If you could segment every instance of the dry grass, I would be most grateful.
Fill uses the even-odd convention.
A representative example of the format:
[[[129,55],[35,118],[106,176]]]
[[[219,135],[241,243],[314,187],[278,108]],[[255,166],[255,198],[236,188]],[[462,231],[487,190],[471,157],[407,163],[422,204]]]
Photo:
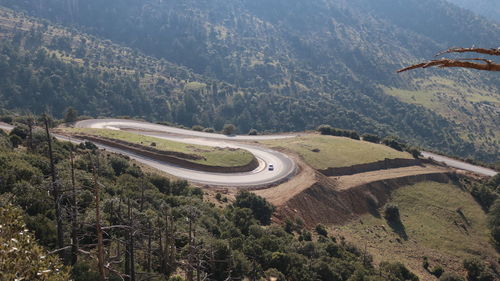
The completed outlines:
[[[315,134],[310,134],[295,138],[267,141],[263,141],[262,143],[273,148],[285,149],[296,153],[302,157],[306,163],[316,169],[325,169],[331,167],[343,167],[379,161],[387,158],[391,159],[398,158],[403,158],[412,159],[411,155],[405,152],[401,152],[388,147],[387,146],[363,141],[359,141],[343,137],[326,136]],[[315,149],[319,149],[319,152],[314,152]]]
[[[359,245],[366,245],[369,252],[373,255],[376,262],[387,260],[403,262],[424,280],[435,280],[422,267],[422,260],[424,256],[428,257],[432,266],[441,265],[446,270],[462,272],[461,264],[463,259],[471,255],[495,258],[497,254],[490,243],[486,221],[486,215],[469,193],[452,184],[444,184],[433,182],[424,182],[415,185],[404,187],[393,192],[391,204],[398,204],[404,228],[395,231],[389,226],[384,218],[367,214],[359,219],[337,229],[337,233],[346,237]],[[378,211],[383,214],[383,207]],[[463,217],[457,210],[461,210]]]

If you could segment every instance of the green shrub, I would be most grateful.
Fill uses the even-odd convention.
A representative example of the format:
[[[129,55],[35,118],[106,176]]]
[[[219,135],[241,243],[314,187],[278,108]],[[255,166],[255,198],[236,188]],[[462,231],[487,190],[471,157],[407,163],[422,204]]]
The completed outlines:
[[[13,128],[10,133],[11,137],[13,135],[15,135],[24,140],[27,138],[28,134],[28,127],[24,125],[20,125]]]
[[[400,222],[400,219],[399,206],[390,204],[386,206],[384,211],[385,217],[389,222]]]
[[[399,151],[403,151],[405,146],[404,144],[400,142],[394,137],[386,137],[388,138],[384,138],[382,141],[383,144],[392,148]]]
[[[88,141],[84,141],[86,142],[81,142],[78,146],[78,148],[83,149],[95,150],[99,148],[93,143]]]
[[[350,130],[346,130],[342,129],[334,128],[328,125],[321,125],[316,129],[323,135],[327,135],[338,136],[349,137],[349,138],[358,140],[360,139],[359,135],[356,131]]]
[[[305,230],[304,230],[299,237],[299,241],[312,241],[312,236],[310,232]]]
[[[25,231],[26,226],[23,220],[23,215],[22,211],[10,205],[4,206],[0,206],[0,230],[0,262],[0,267],[2,270],[0,274],[2,280],[36,280],[57,281],[70,280],[69,272],[62,264],[58,257],[54,255],[48,255],[46,250],[39,245],[30,232]],[[39,222],[42,230],[48,227],[42,224],[44,222]],[[44,270],[42,275],[40,270]]]
[[[463,265],[467,272],[467,279],[470,281],[492,281],[496,280],[494,274],[490,268],[480,260],[477,258],[469,258],[465,260],[464,259]]]
[[[223,128],[222,133],[226,135],[230,135],[234,134],[234,133],[236,130],[236,126],[232,124],[225,124]]]
[[[67,123],[72,123],[76,122],[78,118],[78,114],[76,110],[72,107],[68,107],[65,111],[64,116],[64,122]]]
[[[438,265],[432,269],[431,274],[437,277],[438,278],[440,278],[443,273],[444,273],[444,269],[439,265]]]
[[[258,135],[258,131],[255,129],[251,129],[248,134],[249,135]]]
[[[363,134],[362,137],[363,140],[366,141],[374,143],[379,143],[381,139],[377,135],[369,134]]]
[[[330,135],[333,130],[333,129],[334,128],[329,125],[321,125],[316,129],[323,135]]]
[[[482,184],[477,184],[472,187],[471,194],[478,202],[484,209],[488,210],[493,204],[498,197],[498,194],[487,186]]]
[[[428,270],[429,268],[429,262],[427,257],[424,257],[423,260],[422,265],[424,269]]]
[[[193,127],[192,125],[192,130],[197,131],[203,131],[205,128],[203,126],[199,125],[194,125]]]
[[[288,218],[286,218],[285,222],[283,227],[286,232],[292,234],[294,229],[294,225],[292,221]]]
[[[491,207],[490,210],[488,214],[488,221],[489,227],[491,231],[492,237],[494,240],[495,244],[500,245],[500,197],[498,200],[497,198]]]
[[[271,217],[274,211],[274,207],[262,197],[250,192],[246,191],[239,191],[236,197],[236,200],[234,204],[236,207],[243,208],[247,208],[251,210],[255,218],[261,223],[265,225],[269,224],[271,221]]]
[[[380,267],[381,271],[385,273],[388,278],[385,280],[412,281],[418,281],[419,279],[416,275],[409,271],[403,264],[399,262],[393,263],[385,262],[381,262]]]
[[[421,151],[417,148],[412,146],[412,147],[407,148],[406,151],[411,154],[412,154],[412,156],[416,159],[418,159],[421,155]]]
[[[9,138],[9,140],[13,147],[16,148],[23,143],[23,140],[17,135],[11,135]]]
[[[114,156],[110,158],[109,162],[114,171],[116,176],[119,176],[123,174],[129,168],[129,164],[128,161],[120,157],[116,157]]]
[[[222,197],[223,196],[219,193],[215,193],[217,194],[215,196],[216,200],[221,201]]]
[[[326,237],[328,236],[328,232],[325,226],[321,224],[318,224],[315,228],[316,233],[319,235]]]
[[[5,116],[0,116],[0,121],[5,123],[12,124],[13,120],[12,116],[4,115]]]

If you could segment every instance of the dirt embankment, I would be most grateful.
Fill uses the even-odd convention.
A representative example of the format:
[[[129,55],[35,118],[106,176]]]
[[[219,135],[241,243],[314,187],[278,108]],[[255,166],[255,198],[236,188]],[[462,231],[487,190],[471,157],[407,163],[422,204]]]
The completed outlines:
[[[189,161],[190,160],[198,160],[203,158],[201,156],[169,151],[161,151],[153,148],[116,140],[112,140],[88,135],[76,135],[75,137],[79,139],[86,140],[116,148],[125,150],[160,161],[170,163],[182,167],[195,170],[217,173],[228,173],[249,172],[254,170],[259,167],[258,161],[254,156],[248,164],[241,166],[228,167],[216,166],[211,166]]]
[[[398,158],[396,159],[387,159],[375,162],[350,166],[346,167],[330,168],[319,170],[319,172],[326,176],[339,176],[352,175],[366,172],[373,171],[406,167],[422,165],[429,162],[429,161],[422,159],[408,159]]]
[[[377,215],[377,209],[385,204],[390,198],[392,191],[400,187],[424,181],[448,182],[450,178],[448,173],[438,172],[431,172],[431,173],[411,175],[370,182],[346,189],[339,188],[339,181],[324,177],[305,190],[289,199],[286,203],[278,207],[277,214],[277,218],[281,220],[288,218],[292,218],[301,217],[307,226],[312,227],[319,223],[330,224],[343,224],[363,214],[370,213]]]

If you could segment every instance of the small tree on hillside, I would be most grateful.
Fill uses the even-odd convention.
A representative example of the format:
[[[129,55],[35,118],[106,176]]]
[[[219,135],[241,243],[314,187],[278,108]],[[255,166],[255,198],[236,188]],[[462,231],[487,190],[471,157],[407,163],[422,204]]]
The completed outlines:
[[[251,129],[248,134],[249,135],[258,135],[258,131],[255,129]]]
[[[379,136],[371,134],[364,134],[361,136],[364,141],[366,141],[374,143],[379,143],[381,140]]]
[[[231,135],[235,132],[236,128],[235,125],[231,124],[225,124],[222,131],[223,133],[223,134],[227,135]]]
[[[385,209],[385,218],[390,222],[400,222],[400,214],[398,206],[390,204],[391,205],[387,205]]]
[[[246,191],[241,191],[237,193],[236,199],[235,206],[241,208],[247,208],[251,210],[255,218],[265,225],[269,224],[271,221],[271,217],[274,211],[274,207],[262,197],[250,192]]]
[[[72,107],[68,107],[65,111],[64,118],[65,123],[73,123],[77,121],[78,115],[77,111]]]
[[[496,280],[494,276],[495,275],[490,268],[490,267],[480,260],[481,259],[475,258],[469,258],[464,260],[463,265],[467,272],[467,279],[473,281],[492,281]]]
[[[319,235],[326,237],[328,236],[328,232],[325,226],[321,224],[318,224],[315,228],[316,233]]]

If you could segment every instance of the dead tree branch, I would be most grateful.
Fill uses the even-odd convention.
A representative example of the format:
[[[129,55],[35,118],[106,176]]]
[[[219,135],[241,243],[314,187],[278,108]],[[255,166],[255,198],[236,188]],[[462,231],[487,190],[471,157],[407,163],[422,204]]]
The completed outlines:
[[[484,58],[474,58],[452,59],[443,58],[441,59],[433,60],[417,64],[412,65],[401,69],[396,72],[399,73],[420,68],[438,67],[441,68],[454,68],[456,67],[473,69],[485,71],[500,71],[500,64]],[[435,55],[438,56],[443,54],[458,53],[477,53],[496,56],[500,56],[500,48],[496,49],[470,48],[452,48]]]
[[[399,73],[419,68],[427,68],[431,67],[436,66],[440,68],[448,68],[457,67],[473,69],[487,71],[500,71],[500,64],[495,63],[490,60],[482,59],[463,59],[459,60],[443,59],[435,60],[418,64],[412,65],[408,67],[401,69],[397,71]],[[486,63],[479,63],[471,62],[471,60],[482,61]]]
[[[474,48],[451,48],[449,49],[441,52],[436,55],[437,56],[444,55],[442,54],[457,53],[477,53],[489,55],[500,56],[500,48],[494,49]]]

